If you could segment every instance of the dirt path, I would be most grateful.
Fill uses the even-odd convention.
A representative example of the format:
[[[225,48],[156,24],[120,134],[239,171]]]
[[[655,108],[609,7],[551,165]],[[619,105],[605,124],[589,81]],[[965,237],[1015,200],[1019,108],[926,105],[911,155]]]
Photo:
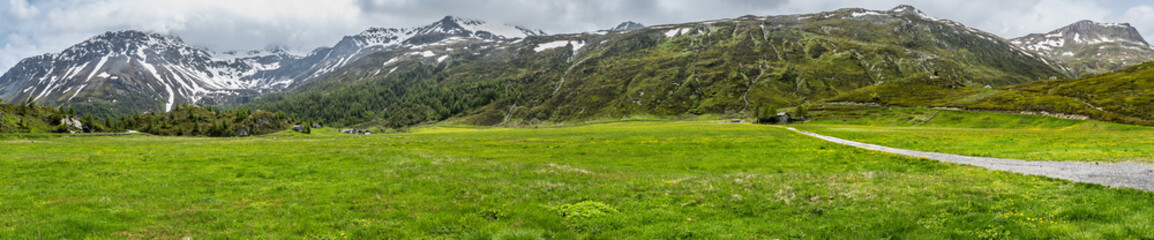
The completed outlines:
[[[965,156],[959,155],[908,150],[863,143],[818,134],[787,127],[783,128],[831,142],[866,149],[891,153],[913,157],[922,157],[935,160],[976,166],[991,169],[1031,175],[1037,175],[1069,180],[1079,182],[1094,183],[1114,187],[1126,187],[1145,190],[1154,190],[1154,165],[1126,163],[1065,162],[1053,161],[1026,161],[1022,160]]]

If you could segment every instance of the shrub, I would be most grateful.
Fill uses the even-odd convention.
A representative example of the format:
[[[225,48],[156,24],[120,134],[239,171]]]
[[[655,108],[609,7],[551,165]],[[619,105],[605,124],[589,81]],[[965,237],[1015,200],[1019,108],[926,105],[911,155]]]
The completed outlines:
[[[598,232],[610,225],[603,217],[619,212],[610,206],[600,202],[588,201],[583,201],[575,204],[564,204],[550,209],[560,214],[565,220],[564,222],[567,227],[575,231]]]

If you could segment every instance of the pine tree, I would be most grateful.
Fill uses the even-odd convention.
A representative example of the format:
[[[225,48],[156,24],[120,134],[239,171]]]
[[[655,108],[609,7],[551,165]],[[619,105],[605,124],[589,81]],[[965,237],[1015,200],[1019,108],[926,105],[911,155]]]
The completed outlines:
[[[54,131],[54,132],[59,133],[68,133],[69,131],[69,130],[66,124],[62,123],[60,125],[59,123]]]
[[[95,122],[93,117],[91,114],[87,114],[83,117],[82,122],[87,129],[87,132],[92,132],[95,126],[94,127]]]
[[[241,109],[236,112],[236,115],[234,121],[239,123],[240,122],[244,120],[247,116],[248,115],[243,112],[247,111],[245,109]]]
[[[804,105],[799,105],[795,110],[794,117],[799,118],[804,118],[808,117],[808,111],[806,106]]]
[[[221,131],[219,136],[228,136],[231,129],[230,125],[227,121],[223,121],[225,122],[222,122]]]
[[[209,131],[208,135],[213,136],[220,136],[220,121],[218,120],[214,120],[209,130]]]

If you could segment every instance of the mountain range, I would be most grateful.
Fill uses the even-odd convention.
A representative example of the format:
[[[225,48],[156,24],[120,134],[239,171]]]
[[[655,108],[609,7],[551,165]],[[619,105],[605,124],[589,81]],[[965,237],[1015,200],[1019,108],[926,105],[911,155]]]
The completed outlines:
[[[267,95],[247,106],[293,114],[300,117],[342,125],[363,123],[398,127],[425,122],[450,120],[479,125],[511,125],[565,122],[644,115],[670,116],[708,114],[746,115],[760,106],[792,106],[831,97],[859,88],[883,84],[900,84],[919,75],[952,80],[950,86],[1000,86],[1068,75],[1059,64],[997,36],[947,20],[933,18],[912,7],[904,6],[884,11],[849,9],[812,14],[764,17],[753,16],[689,23],[651,26],[631,31],[597,32],[530,37],[495,49],[438,49],[428,57],[412,55],[402,50],[377,52],[323,80],[293,91]]]
[[[60,52],[26,58],[0,77],[0,98],[11,103],[30,99],[45,106],[70,106],[100,116],[115,116],[144,111],[169,111],[176,105],[194,103],[249,107],[285,112],[296,117],[349,125],[362,124],[402,126],[451,118],[474,124],[529,124],[645,114],[660,115],[705,114],[746,114],[759,106],[790,106],[837,96],[863,88],[925,81],[946,88],[997,87],[1053,78],[1070,78],[1114,70],[1154,59],[1154,51],[1130,25],[1083,21],[1045,34],[1034,34],[1010,40],[951,21],[932,17],[906,4],[889,10],[846,9],[810,14],[761,17],[753,16],[690,23],[647,26],[628,21],[610,29],[583,33],[550,35],[540,30],[448,16],[421,28],[372,28],[300,57],[279,49],[219,53],[188,45],[175,36],[122,30],[101,34]]]
[[[443,43],[468,42],[476,47],[487,47],[529,36],[545,35],[543,31],[514,26],[490,24],[482,21],[449,17],[428,25],[416,28],[373,28],[356,35],[346,36],[333,46],[319,48],[304,56],[296,56],[279,49],[259,50],[238,54],[234,52],[216,53],[186,44],[178,37],[130,30],[110,32],[96,36],[58,53],[41,55],[23,60],[0,77],[0,97],[10,102],[29,99],[48,106],[72,105],[84,112],[95,112],[99,115],[120,115],[141,111],[169,111],[176,105],[188,103],[201,103],[217,105],[235,105],[270,92],[286,91],[313,80],[318,79],[359,59],[367,54],[397,48],[416,48]]]

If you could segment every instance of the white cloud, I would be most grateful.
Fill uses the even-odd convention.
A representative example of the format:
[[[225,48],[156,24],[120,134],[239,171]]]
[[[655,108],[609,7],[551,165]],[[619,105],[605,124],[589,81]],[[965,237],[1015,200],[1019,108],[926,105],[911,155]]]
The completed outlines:
[[[8,11],[10,17],[16,19],[25,19],[33,17],[39,14],[39,9],[34,6],[30,6],[26,0],[9,0]]]

